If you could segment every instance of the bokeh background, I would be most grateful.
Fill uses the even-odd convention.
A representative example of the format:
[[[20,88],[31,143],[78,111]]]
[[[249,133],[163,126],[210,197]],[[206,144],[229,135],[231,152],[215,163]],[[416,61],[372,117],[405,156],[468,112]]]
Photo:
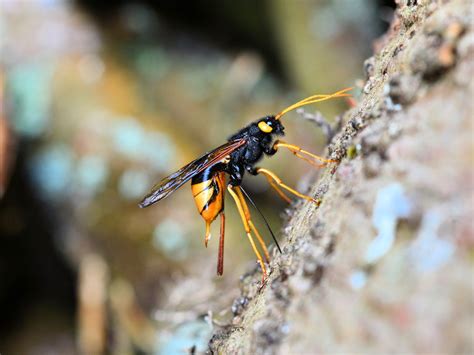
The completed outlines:
[[[103,2],[91,0],[0,0],[0,315],[0,352],[5,354],[144,353],[173,353],[191,343],[204,350],[210,331],[206,317],[227,319],[220,311],[228,307],[237,293],[238,277],[256,262],[231,203],[227,206],[225,276],[216,277],[217,241],[214,237],[207,249],[203,247],[204,223],[195,209],[188,185],[152,208],[141,210],[136,205],[154,183],[206,151],[224,142],[228,136],[252,120],[278,111],[295,101],[313,93],[329,93],[361,82],[364,59],[371,55],[374,42],[387,28],[395,5],[391,0],[206,1],[178,2],[155,0]],[[245,185],[277,232],[286,206],[269,188],[263,177],[247,177]],[[287,139],[317,153],[324,150],[325,138],[315,124],[291,112],[286,118]],[[284,151],[260,165],[274,169],[288,184],[304,190],[306,181],[318,173]],[[341,100],[317,106],[330,122],[349,105]],[[201,274],[209,275],[207,285],[196,281]],[[214,235],[218,234],[218,223],[214,223]]]

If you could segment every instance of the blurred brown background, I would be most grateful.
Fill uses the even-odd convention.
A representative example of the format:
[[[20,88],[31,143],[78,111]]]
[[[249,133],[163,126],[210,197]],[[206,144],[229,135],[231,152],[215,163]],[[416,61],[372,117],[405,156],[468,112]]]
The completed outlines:
[[[0,0],[0,82],[0,245],[0,352],[37,354],[100,353],[173,353],[191,343],[205,350],[209,332],[204,318],[210,311],[217,312],[232,301],[240,275],[255,261],[230,202],[226,209],[228,221],[224,278],[215,277],[217,243],[213,239],[206,250],[203,245],[204,223],[196,211],[188,185],[151,209],[140,210],[136,204],[155,182],[225,140],[228,136],[252,120],[278,111],[298,99],[314,93],[327,93],[349,86],[363,76],[363,60],[370,55],[373,41],[388,28],[394,5],[390,0],[284,1],[136,1]],[[245,185],[277,232],[285,206],[261,178],[247,177]],[[289,140],[317,153],[324,151],[324,138],[316,126],[292,112],[285,120]],[[290,185],[304,189],[308,175],[317,173],[285,152],[260,164],[275,170]],[[348,105],[344,102],[329,102],[318,107],[330,121]],[[210,284],[193,283],[193,275],[207,273]]]

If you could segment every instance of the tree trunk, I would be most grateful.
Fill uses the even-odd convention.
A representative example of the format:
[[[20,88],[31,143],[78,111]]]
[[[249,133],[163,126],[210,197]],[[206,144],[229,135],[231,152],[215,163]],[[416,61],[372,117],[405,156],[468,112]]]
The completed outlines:
[[[248,275],[242,280],[241,295],[234,303],[232,325],[215,330],[209,345],[212,352],[225,354],[238,353],[473,353],[473,300],[472,257],[474,249],[473,226],[473,138],[472,121],[474,62],[473,2],[469,0],[438,1],[402,0],[389,32],[375,44],[376,55],[365,62],[366,80],[356,106],[344,115],[345,125],[329,146],[330,157],[340,161],[331,165],[314,184],[311,194],[322,201],[320,206],[301,201],[295,207],[284,231],[283,254],[274,254],[268,279],[264,288],[258,288],[259,273]]]

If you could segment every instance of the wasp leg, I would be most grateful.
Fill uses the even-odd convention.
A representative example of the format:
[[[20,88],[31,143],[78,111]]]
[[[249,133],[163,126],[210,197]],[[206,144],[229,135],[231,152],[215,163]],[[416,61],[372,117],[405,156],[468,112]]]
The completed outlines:
[[[265,265],[262,257],[256,246],[254,241],[251,235],[251,229],[246,217],[245,211],[239,198],[232,185],[228,185],[227,189],[233,198],[238,210],[242,220],[243,225],[250,243],[254,252],[257,257],[259,263],[262,270],[262,283],[267,279],[267,274]]]
[[[224,246],[225,226],[225,215],[223,211],[220,215],[221,216],[220,225],[220,235],[219,244],[218,255],[217,274],[219,275],[223,275],[224,254]]]
[[[329,163],[336,162],[336,160],[328,159],[323,158],[319,156],[302,149],[301,147],[281,141],[276,141],[273,146],[273,150],[276,151],[281,147],[286,148],[291,151],[294,155],[303,160],[318,168],[323,167]],[[308,156],[312,158],[321,162],[321,163],[317,164],[312,160],[306,157]]]
[[[270,177],[271,176],[265,175],[270,185],[277,193],[280,197],[288,203],[290,203],[293,201],[279,188],[278,184]]]
[[[251,230],[256,236],[259,243],[264,253],[265,261],[268,263],[270,260],[270,258],[268,250],[261,235],[255,226],[251,219],[251,217],[248,206],[243,195],[240,187],[236,185],[235,190],[243,208],[246,218]]]
[[[272,178],[266,175],[265,176],[270,185],[285,202],[289,203],[293,202],[292,201],[279,187]],[[247,167],[247,171],[251,174],[255,176],[258,175],[257,169],[253,167]],[[267,152],[266,150],[266,154],[271,155],[275,154],[278,151],[272,147]]]
[[[268,178],[266,179],[271,179],[280,187],[301,198],[303,198],[316,204],[319,204],[319,202],[313,198],[309,196],[302,194],[283,183],[279,177],[272,172],[266,169],[262,168],[257,168],[256,171],[259,174],[263,174]]]

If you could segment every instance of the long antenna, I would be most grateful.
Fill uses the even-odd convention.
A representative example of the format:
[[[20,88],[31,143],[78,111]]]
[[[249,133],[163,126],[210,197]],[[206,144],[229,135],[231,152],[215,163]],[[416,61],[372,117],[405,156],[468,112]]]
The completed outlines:
[[[351,95],[345,92],[352,90],[352,87],[349,87],[332,94],[328,94],[326,95],[322,94],[318,95],[313,95],[302,100],[301,100],[294,104],[289,106],[283,110],[279,113],[275,115],[275,120],[279,120],[282,116],[291,111],[302,106],[327,100],[335,98],[347,97],[351,97]]]
[[[246,197],[250,202],[253,206],[258,212],[264,221],[266,225],[266,226],[271,234],[274,241],[280,253],[282,253],[282,251],[276,238],[270,226],[262,212],[260,210],[254,202],[249,195],[241,185],[240,187],[242,191]]]

